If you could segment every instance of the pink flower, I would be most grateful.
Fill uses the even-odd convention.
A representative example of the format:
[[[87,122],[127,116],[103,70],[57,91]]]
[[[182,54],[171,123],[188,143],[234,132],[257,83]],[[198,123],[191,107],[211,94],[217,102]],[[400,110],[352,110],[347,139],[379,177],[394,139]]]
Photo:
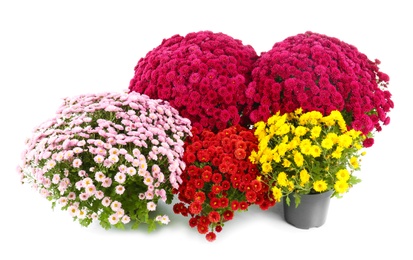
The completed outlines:
[[[117,186],[116,186],[115,190],[117,194],[122,195],[123,194],[125,190],[124,186],[120,185],[119,185]]]
[[[111,215],[110,215],[108,219],[110,223],[110,224],[114,225],[118,223],[119,221],[119,217],[116,213]]]
[[[103,163],[104,161],[104,157],[101,155],[97,155],[94,157],[94,161],[97,163]]]
[[[119,183],[124,183],[126,179],[126,177],[125,173],[119,172],[115,175],[114,180],[115,178],[115,182],[116,181]]]
[[[111,204],[111,209],[114,211],[119,211],[117,210],[121,209],[122,204],[118,201],[113,201]]]
[[[152,202],[148,202],[147,205],[147,209],[150,211],[155,211],[156,210],[156,206],[157,206],[154,202],[150,201]]]
[[[105,197],[104,199],[103,197],[102,204],[102,205],[106,207],[110,206],[111,202],[111,199],[109,197]]]

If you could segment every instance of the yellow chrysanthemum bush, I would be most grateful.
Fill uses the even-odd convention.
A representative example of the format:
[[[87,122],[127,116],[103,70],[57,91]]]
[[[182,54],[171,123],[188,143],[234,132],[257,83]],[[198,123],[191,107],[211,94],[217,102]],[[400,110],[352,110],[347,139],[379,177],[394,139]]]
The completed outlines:
[[[288,205],[290,204],[289,194],[293,192],[296,206],[300,204],[300,194],[321,193],[330,190],[334,190],[332,195],[339,198],[354,185],[361,181],[353,173],[360,169],[361,156],[365,154],[363,143],[366,137],[362,132],[354,130],[347,126],[341,113],[335,109],[329,115],[323,116],[319,111],[314,111],[303,113],[301,107],[290,113],[280,114],[279,112],[270,117],[267,121],[260,121],[254,124],[255,134],[259,141],[258,150],[251,153],[250,158],[251,162],[258,165],[260,172],[258,179],[271,187],[270,191],[275,201],[279,201],[284,197]]]

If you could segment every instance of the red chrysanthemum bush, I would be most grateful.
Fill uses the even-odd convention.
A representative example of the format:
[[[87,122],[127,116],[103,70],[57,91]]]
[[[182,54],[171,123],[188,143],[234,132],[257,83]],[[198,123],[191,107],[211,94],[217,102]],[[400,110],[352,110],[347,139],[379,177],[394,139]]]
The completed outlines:
[[[162,41],[162,43],[151,51],[144,57],[140,59],[134,69],[135,73],[130,82],[129,90],[143,93],[154,99],[158,98],[169,101],[171,106],[177,109],[183,117],[189,118],[194,127],[210,129],[215,132],[237,124],[248,126],[250,122],[248,117],[253,101],[246,98],[246,89],[251,79],[251,73],[254,62],[258,59],[258,55],[250,45],[245,45],[239,40],[222,33],[214,33],[210,31],[191,32],[185,36],[175,35]]]
[[[379,70],[379,60],[372,61],[355,47],[336,38],[312,32],[308,32],[289,37],[282,41],[274,44],[271,50],[262,54],[257,61],[252,72],[252,80],[247,89],[247,97],[255,102],[250,117],[253,122],[264,121],[279,111],[286,113],[292,112],[296,109],[301,107],[303,112],[318,111],[326,115],[335,110],[341,111],[348,125],[366,135],[370,134],[374,131],[381,131],[383,125],[387,125],[390,121],[388,113],[394,106],[390,93],[387,88],[389,81],[389,76]],[[371,138],[366,140],[366,146],[371,145],[373,140]]]
[[[257,165],[251,163],[249,157],[252,151],[257,149],[257,138],[253,135],[253,130],[238,126],[232,126],[216,133],[206,129],[200,131],[196,128],[191,129],[193,136],[185,141],[183,159],[187,166],[181,176],[182,182],[179,189],[174,189],[179,201],[173,205],[173,211],[189,218],[189,226],[197,229],[200,234],[205,234],[207,241],[215,241],[217,232],[221,232],[225,222],[232,220],[236,211],[246,211],[248,207],[254,204],[265,210],[274,205],[275,201],[268,198],[268,187],[257,179],[258,170]]]

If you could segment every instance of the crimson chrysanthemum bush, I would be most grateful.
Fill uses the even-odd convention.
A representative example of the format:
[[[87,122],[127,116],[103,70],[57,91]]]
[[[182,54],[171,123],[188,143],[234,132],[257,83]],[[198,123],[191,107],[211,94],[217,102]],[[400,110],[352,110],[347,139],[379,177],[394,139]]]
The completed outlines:
[[[177,109],[182,116],[191,120],[193,127],[204,128],[214,131],[222,130],[231,125],[239,124],[245,126],[249,125],[249,111],[252,104],[252,100],[247,101],[245,91],[250,80],[252,67],[258,56],[253,48],[249,45],[244,45],[241,41],[223,33],[214,33],[210,31],[191,32],[185,36],[176,35],[163,40],[161,44],[152,50],[144,57],[140,59],[134,69],[134,76],[130,82],[129,89],[147,95],[152,98],[157,98],[169,101],[171,106]]]
[[[174,212],[190,218],[189,225],[197,229],[200,234],[205,234],[207,241],[215,241],[216,233],[221,231],[225,222],[232,220],[236,211],[246,211],[248,207],[254,204],[265,210],[274,205],[275,201],[267,196],[269,188],[264,183],[257,180],[258,167],[250,162],[249,157],[252,151],[257,149],[257,139],[254,135],[252,130],[239,126],[232,126],[216,133],[206,129],[199,132],[197,128],[192,128],[192,137],[185,140],[183,159],[187,166],[181,176],[182,182],[179,188],[174,190],[179,200],[173,207]]]
[[[326,115],[335,110],[341,111],[348,125],[366,135],[375,131],[381,131],[383,125],[387,125],[390,121],[388,113],[394,106],[390,93],[387,88],[389,81],[389,76],[378,69],[379,60],[372,61],[355,47],[336,38],[321,34],[310,32],[289,37],[282,41],[274,44],[271,50],[262,54],[257,61],[252,72],[252,80],[247,89],[247,97],[254,100],[255,104],[250,116],[252,122],[264,121],[279,111],[283,113],[289,113],[301,107],[303,112],[318,111]],[[367,139],[366,144],[373,140]]]

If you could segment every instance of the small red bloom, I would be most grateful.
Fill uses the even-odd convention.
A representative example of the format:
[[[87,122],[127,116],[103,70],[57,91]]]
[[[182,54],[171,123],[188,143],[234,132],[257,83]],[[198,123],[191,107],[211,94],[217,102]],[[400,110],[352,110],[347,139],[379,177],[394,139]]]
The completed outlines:
[[[191,217],[189,220],[189,226],[192,228],[196,227],[198,223],[198,219],[195,217]]]
[[[245,149],[239,148],[237,148],[234,153],[236,159],[241,160],[245,159],[246,155],[246,153]]]
[[[209,226],[205,225],[198,223],[197,228],[198,232],[201,234],[206,234],[208,231],[208,227]]]
[[[222,226],[219,225],[215,227],[215,231],[219,233],[220,232],[222,231]]]
[[[235,200],[234,199],[231,203],[231,208],[234,212],[235,211],[239,209],[239,202]]]
[[[242,210],[247,210],[248,206],[248,203],[244,201],[241,201],[240,203],[240,207],[238,207]]]
[[[253,203],[256,201],[257,196],[255,192],[251,190],[252,191],[247,191],[246,194],[246,198],[248,202]]]
[[[207,241],[212,242],[216,240],[216,234],[214,232],[210,232],[206,234],[206,237]]]
[[[208,216],[208,220],[212,223],[218,223],[220,220],[220,214],[216,211],[212,211],[210,212],[209,212]]]
[[[206,197],[205,193],[201,191],[197,192],[194,195],[194,201],[196,202],[203,203],[205,201]]]
[[[234,215],[233,211],[229,210],[228,210],[224,212],[223,215],[223,216],[226,221],[232,220]]]
[[[217,209],[219,208],[221,204],[220,203],[220,199],[215,197],[213,199],[212,197],[210,201],[210,205],[213,209]]]
[[[202,209],[202,204],[198,202],[192,202],[189,207],[189,211],[190,213],[195,215],[200,213]]]
[[[227,197],[223,197],[221,198],[220,199],[220,204],[221,208],[225,208],[227,207],[229,203],[229,199]]]
[[[214,184],[211,189],[213,190],[211,191],[215,194],[219,194],[222,190],[222,186],[218,185],[219,184]]]
[[[212,176],[212,172],[208,170],[205,170],[202,174],[202,179],[204,182],[208,182],[210,181]]]
[[[222,180],[222,175],[219,173],[215,173],[213,174],[211,179],[213,183],[220,183]]]

